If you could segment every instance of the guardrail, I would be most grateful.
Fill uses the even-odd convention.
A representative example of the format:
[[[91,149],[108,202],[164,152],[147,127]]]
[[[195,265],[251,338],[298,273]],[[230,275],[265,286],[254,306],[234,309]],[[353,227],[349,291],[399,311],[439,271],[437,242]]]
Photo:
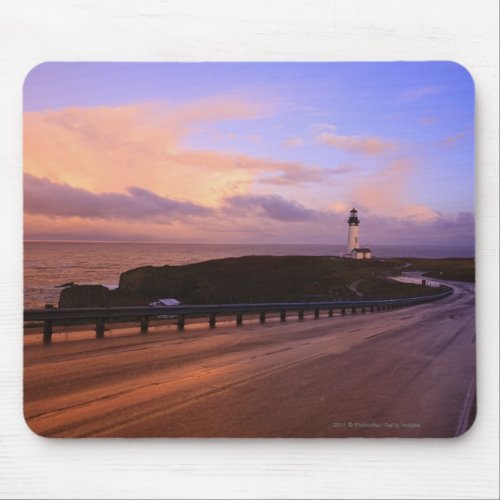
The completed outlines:
[[[209,328],[215,328],[217,315],[236,314],[236,325],[243,325],[243,313],[258,313],[261,324],[265,322],[267,312],[280,312],[280,321],[285,321],[287,312],[297,311],[299,320],[303,320],[305,311],[314,311],[314,317],[319,318],[321,310],[327,310],[330,318],[335,310],[339,310],[344,315],[349,308],[353,315],[359,310],[364,314],[369,308],[369,312],[389,310],[434,301],[448,296],[453,293],[453,288],[442,285],[443,292],[427,296],[399,299],[358,301],[270,303],[205,305],[183,305],[156,307],[144,306],[130,307],[68,308],[54,308],[50,305],[46,305],[44,309],[24,309],[24,321],[43,321],[43,342],[47,344],[51,343],[54,323],[68,320],[88,320],[95,323],[96,338],[104,338],[106,320],[138,318],[141,333],[147,333],[150,319],[155,317],[173,315],[177,318],[177,327],[179,331],[184,330],[186,317],[193,316],[208,315]]]

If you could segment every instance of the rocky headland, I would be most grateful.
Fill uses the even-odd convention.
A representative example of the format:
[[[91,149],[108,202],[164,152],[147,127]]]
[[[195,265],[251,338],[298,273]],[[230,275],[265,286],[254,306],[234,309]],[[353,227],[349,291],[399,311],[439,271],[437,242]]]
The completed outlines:
[[[474,259],[376,259],[359,261],[326,256],[247,256],[243,257],[219,259],[178,266],[167,265],[159,267],[147,266],[129,270],[121,274],[118,289],[111,290],[101,285],[72,285],[62,289],[58,307],[103,307],[145,305],[159,298],[174,298],[185,304],[205,304],[345,300],[397,298],[436,293],[436,289],[413,284],[399,283],[385,279],[389,275],[399,274],[403,267],[429,271],[429,275],[452,279],[455,272],[462,281],[473,281]]]

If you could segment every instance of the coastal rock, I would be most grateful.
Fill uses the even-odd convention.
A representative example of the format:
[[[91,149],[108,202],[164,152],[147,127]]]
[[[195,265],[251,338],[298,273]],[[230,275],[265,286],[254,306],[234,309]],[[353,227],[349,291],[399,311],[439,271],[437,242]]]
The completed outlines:
[[[62,290],[59,299],[58,307],[63,308],[105,307],[134,306],[148,305],[147,299],[139,294],[132,292],[128,292],[124,290],[111,290],[102,285],[74,285]]]
[[[75,286],[75,284],[72,280],[72,282],[69,282],[54,286],[56,287],[54,288],[64,288],[72,286]]]
[[[73,307],[99,307],[108,306],[110,299],[110,290],[101,285],[74,285],[63,289],[60,294],[58,307],[62,308]]]
[[[119,289],[128,292],[138,293],[144,295],[153,296],[157,294],[160,296],[164,293],[165,287],[168,287],[171,266],[166,265],[161,267],[146,266],[130,270],[125,272],[120,275],[119,284]]]

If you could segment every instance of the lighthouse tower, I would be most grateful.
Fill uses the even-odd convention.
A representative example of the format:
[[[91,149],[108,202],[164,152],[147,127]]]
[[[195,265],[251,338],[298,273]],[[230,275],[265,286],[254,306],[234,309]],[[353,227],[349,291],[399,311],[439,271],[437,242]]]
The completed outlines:
[[[357,215],[357,211],[354,207],[350,212],[350,216],[348,220],[349,230],[348,228],[348,233],[347,254],[352,254],[354,249],[359,249],[359,219]]]

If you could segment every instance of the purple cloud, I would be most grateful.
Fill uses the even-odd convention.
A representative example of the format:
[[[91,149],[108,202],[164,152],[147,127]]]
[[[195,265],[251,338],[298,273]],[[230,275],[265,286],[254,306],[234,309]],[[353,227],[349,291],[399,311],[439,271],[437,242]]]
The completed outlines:
[[[301,227],[300,237],[309,242],[320,241],[342,242],[346,234],[346,214],[324,209],[313,209],[277,195],[238,195],[224,198],[221,208],[209,208],[187,201],[173,200],[139,187],[130,187],[127,193],[106,193],[96,194],[84,189],[78,188],[25,174],[24,188],[26,213],[45,216],[51,218],[78,217],[85,219],[109,221],[116,220],[131,222],[152,222],[165,224],[171,221],[180,221],[188,225],[194,237],[200,237],[200,230],[204,231],[209,227],[212,234],[219,232],[252,233],[256,242],[272,240],[278,233],[284,241],[296,241],[297,233],[295,223],[310,222]],[[362,211],[361,240],[368,246],[376,244],[396,244],[401,241],[417,245],[421,243],[447,245],[474,244],[474,217],[472,213],[443,214],[429,208],[424,212],[425,218],[418,212],[399,217],[387,217],[371,213],[367,208],[360,207]],[[123,229],[114,230],[111,224],[109,230],[93,227],[92,234],[74,233],[72,228],[63,233],[57,232],[51,233],[49,228],[32,227],[29,231],[31,237],[51,238],[56,236],[77,239],[81,237],[99,239],[149,239],[136,227],[132,227],[122,234]]]
[[[474,244],[475,225],[473,213],[467,212],[460,212],[456,214],[443,214],[436,212],[436,218],[423,222],[419,222],[407,217],[400,218],[377,216],[368,214],[364,217],[361,227],[362,239],[365,243],[380,244],[396,244],[401,241],[405,241],[405,244],[466,245]]]
[[[169,220],[176,220],[189,216],[205,217],[212,213],[212,209],[186,201],[179,201],[160,196],[150,191],[137,187],[128,187],[128,194],[116,193],[106,193],[96,194],[84,189],[73,187],[67,184],[61,184],[55,183],[46,178],[38,178],[29,174],[24,174],[24,208],[27,213],[49,216],[64,217],[75,216],[85,218],[108,219],[112,218],[121,219],[144,219],[149,218]]]
[[[276,195],[238,195],[230,197],[224,199],[226,204],[225,211],[228,213],[234,213],[240,216],[246,213],[252,215],[257,215],[280,221],[289,222],[298,222],[312,220],[317,218],[319,214],[315,211],[307,208],[297,202],[288,200]]]

